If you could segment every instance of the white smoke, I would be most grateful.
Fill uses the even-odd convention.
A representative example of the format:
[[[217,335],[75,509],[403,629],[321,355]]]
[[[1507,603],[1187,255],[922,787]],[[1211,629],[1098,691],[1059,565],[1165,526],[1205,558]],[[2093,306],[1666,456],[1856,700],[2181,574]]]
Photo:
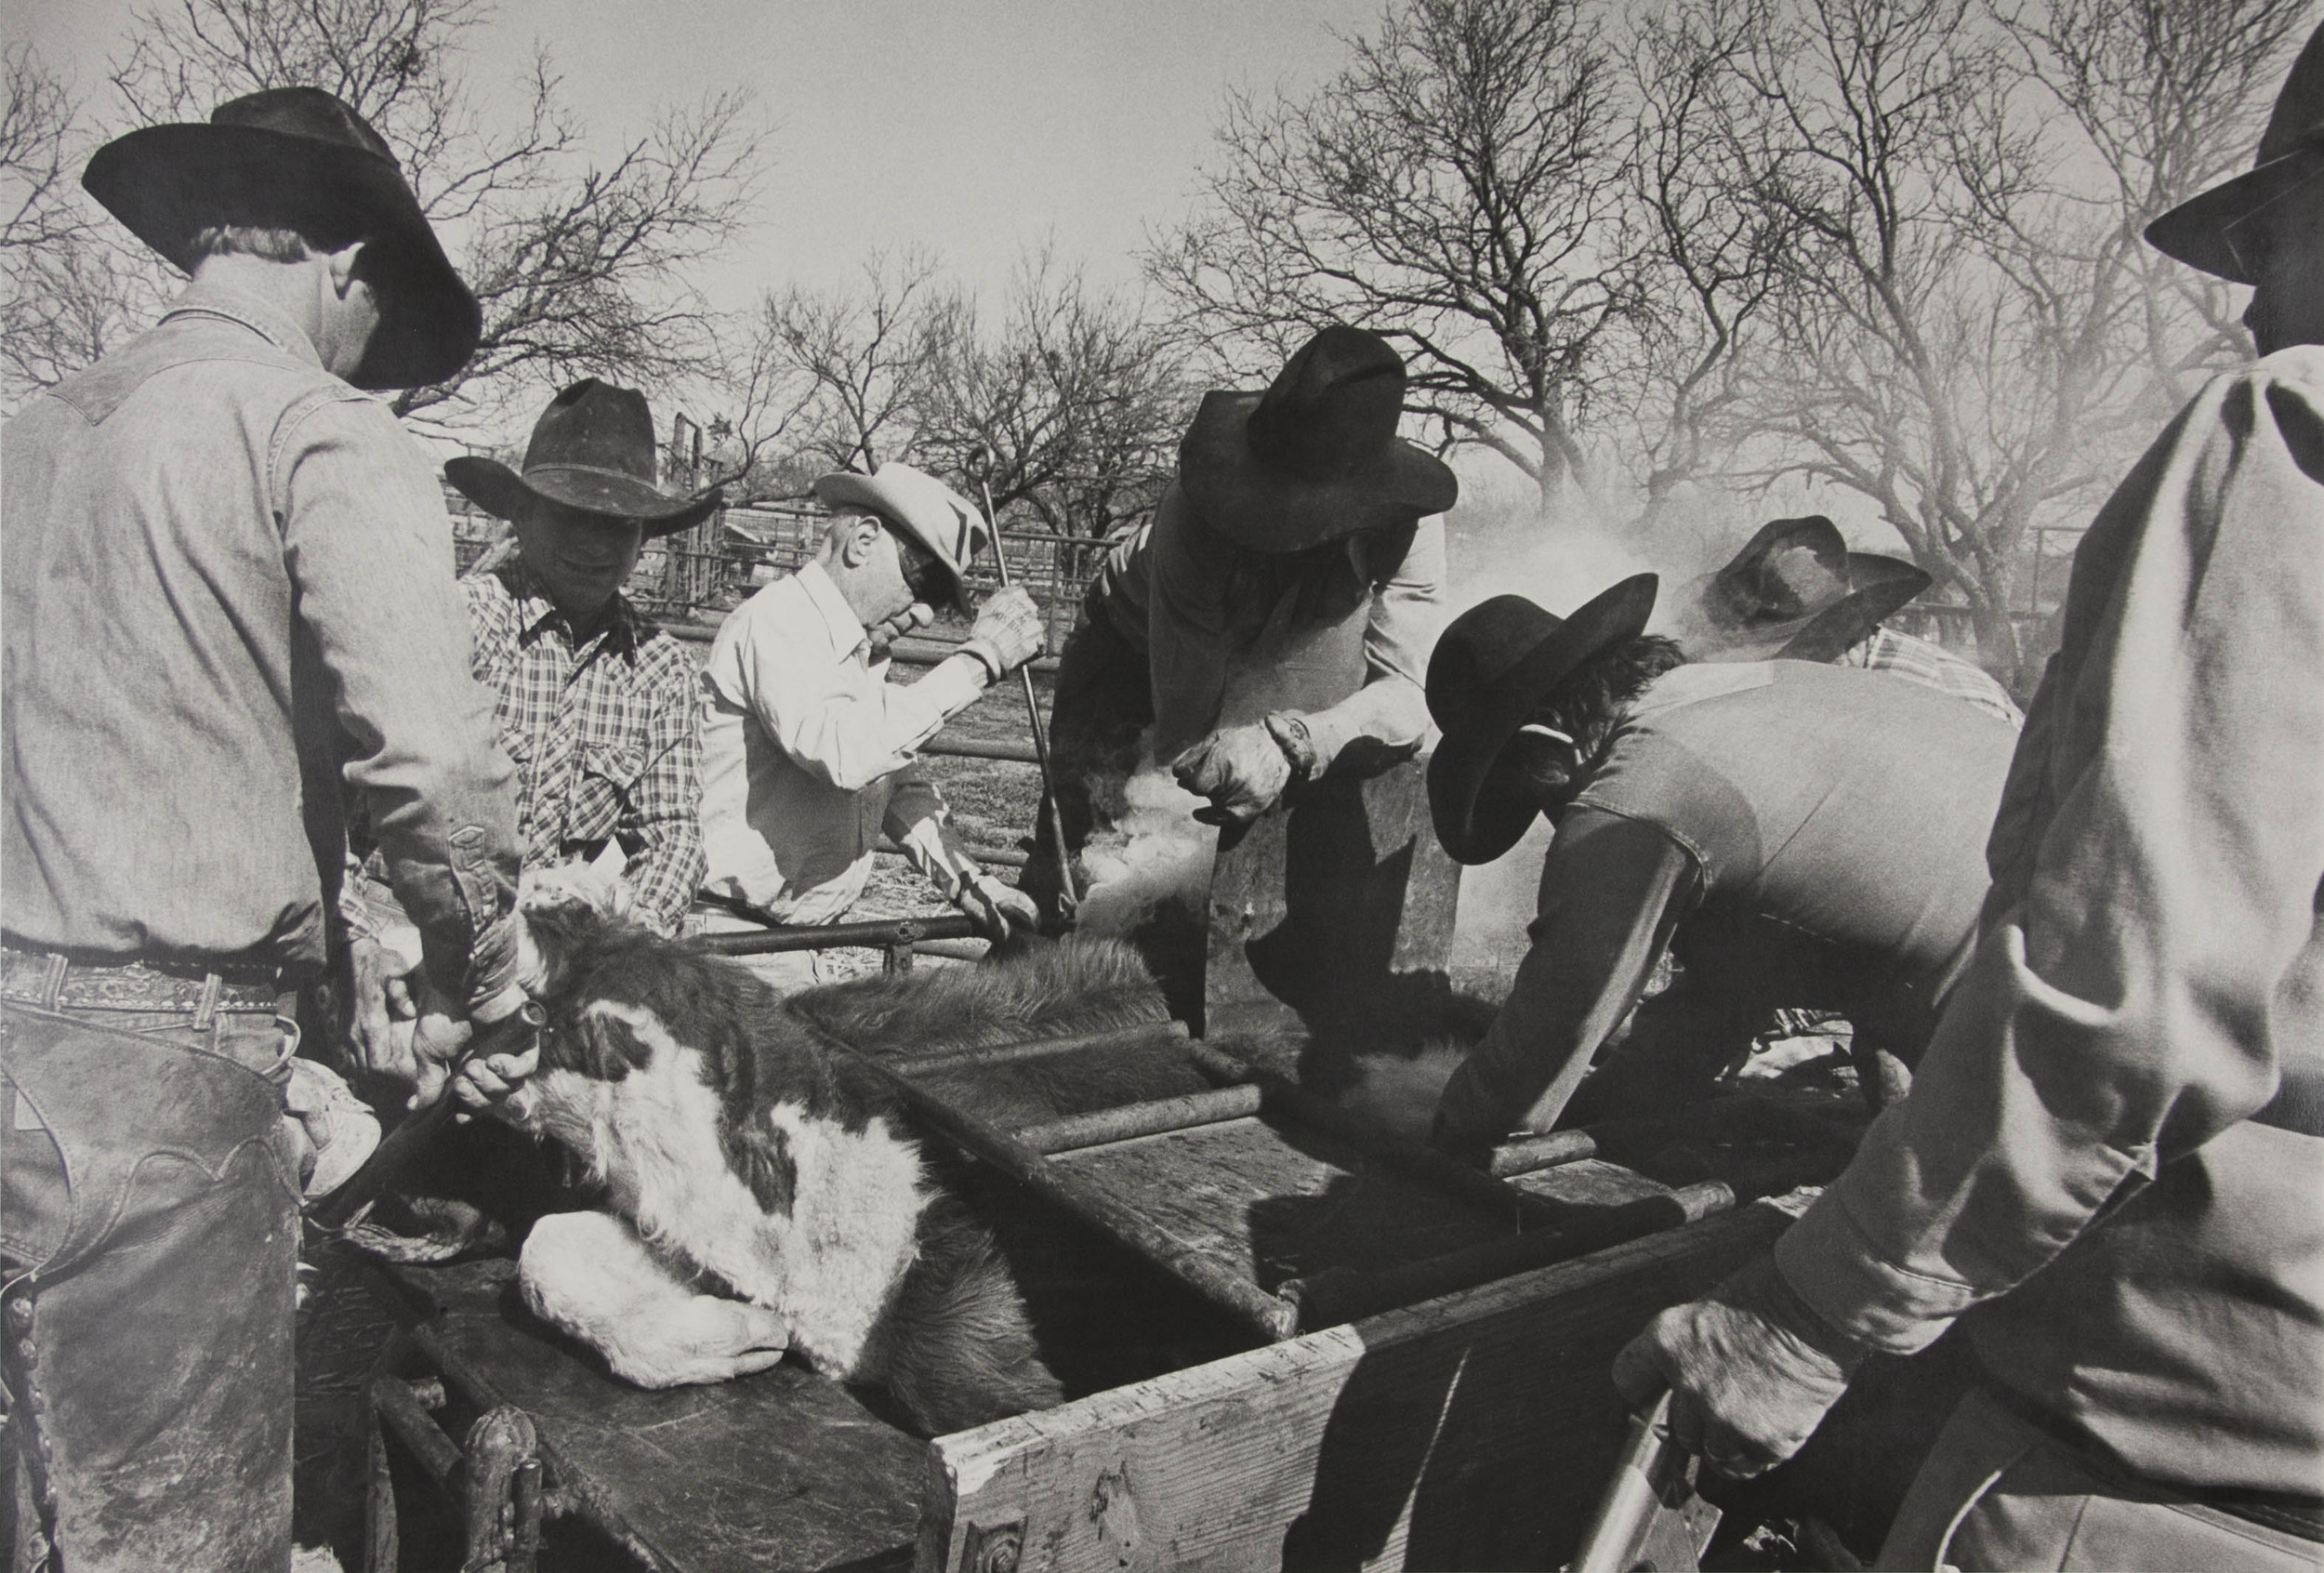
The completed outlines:
[[[1092,832],[1082,853],[1080,868],[1087,886],[1078,906],[1077,925],[1084,932],[1115,937],[1126,936],[1172,905],[1182,907],[1185,919],[1199,923],[1208,896],[1219,833],[1192,816],[1207,800],[1182,788],[1168,772],[1151,762],[1126,782],[1123,806],[1114,824]]]

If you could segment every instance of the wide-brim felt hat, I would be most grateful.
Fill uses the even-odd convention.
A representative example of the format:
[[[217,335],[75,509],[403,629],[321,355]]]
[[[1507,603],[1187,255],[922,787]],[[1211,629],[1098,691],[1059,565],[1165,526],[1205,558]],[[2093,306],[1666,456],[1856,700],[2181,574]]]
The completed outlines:
[[[1518,594],[1497,595],[1459,615],[1446,629],[1432,654],[1426,682],[1427,704],[1443,735],[1429,762],[1427,780],[1432,820],[1443,847],[1459,863],[1472,865],[1493,861],[1520,839],[1540,807],[1502,763],[1506,747],[1560,681],[1602,651],[1639,636],[1651,616],[1659,582],[1654,574],[1641,574],[1619,582],[1562,619]]]
[[[654,483],[655,446],[650,408],[643,393],[588,377],[562,389],[537,420],[520,472],[495,458],[474,456],[456,457],[444,464],[445,478],[464,494],[498,518],[514,519],[528,501],[543,501],[611,520],[640,522],[647,538],[679,532],[696,524],[723,503],[720,492],[674,498]]]
[[[218,105],[208,123],[170,124],[134,130],[98,150],[82,174],[84,187],[131,231],[180,270],[192,271],[191,239],[209,226],[296,227],[338,246],[363,239],[363,276],[372,283],[383,314],[351,382],[369,390],[418,387],[448,379],[469,361],[481,337],[482,313],[477,299],[450,262],[387,143],[351,107],[322,89],[292,86],[253,94]]]
[[[1442,460],[1395,435],[1407,380],[1402,359],[1380,334],[1336,324],[1315,334],[1261,392],[1213,390],[1206,394],[1180,447],[1179,483],[1205,524],[1234,543],[1258,551],[1282,553],[1301,550],[1356,531],[1397,524],[1449,509],[1459,498],[1458,479]]]
[[[2144,231],[2146,242],[2164,253],[2199,270],[2246,285],[2258,283],[2230,242],[2228,227],[2324,171],[2312,151],[2324,138],[2324,25],[2307,40],[2289,73],[2259,144],[2253,168],[2199,193],[2152,221]]]
[[[1777,658],[1830,659],[1806,654],[1852,628],[1855,635],[1832,650],[1833,655],[1868,636],[1881,622],[1924,592],[1933,582],[1926,571],[1898,558],[1849,549],[1835,522],[1823,515],[1775,520],[1763,525],[1723,568],[1689,582],[1672,600],[1671,633],[1697,661],[1739,662]]]
[[[891,460],[869,473],[839,470],[820,476],[812,483],[814,494],[829,507],[862,507],[908,535],[936,559],[950,580],[952,602],[965,612],[969,609],[964,571],[983,542],[991,535],[991,526],[975,504],[940,481],[911,465]]]

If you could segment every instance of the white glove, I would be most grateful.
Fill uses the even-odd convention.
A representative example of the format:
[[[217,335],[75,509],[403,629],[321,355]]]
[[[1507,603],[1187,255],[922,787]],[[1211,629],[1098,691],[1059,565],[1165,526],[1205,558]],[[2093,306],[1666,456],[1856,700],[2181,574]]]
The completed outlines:
[[[1045,629],[1039,607],[1023,588],[1014,586],[999,590],[983,603],[963,649],[982,661],[996,681],[1042,654],[1045,643]]]

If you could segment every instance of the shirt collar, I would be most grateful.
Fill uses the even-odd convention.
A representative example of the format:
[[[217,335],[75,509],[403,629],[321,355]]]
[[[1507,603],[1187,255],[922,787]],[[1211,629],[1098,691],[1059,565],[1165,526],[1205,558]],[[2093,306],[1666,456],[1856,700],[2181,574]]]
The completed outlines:
[[[549,629],[561,634],[569,644],[575,644],[570,625],[520,555],[513,555],[493,570],[518,606],[521,641],[529,642]],[[608,621],[601,633],[584,644],[576,645],[576,654],[584,654],[594,645],[623,655],[635,665],[640,634],[637,614],[625,596],[616,591]]]
[[[282,350],[322,369],[320,355],[307,333],[280,310],[255,295],[214,282],[195,281],[169,306],[162,320],[187,315],[205,315],[233,322],[253,331]]]
[[[836,654],[845,658],[864,645],[867,633],[856,613],[819,562],[810,562],[798,570],[795,575],[812,606],[821,615]]]

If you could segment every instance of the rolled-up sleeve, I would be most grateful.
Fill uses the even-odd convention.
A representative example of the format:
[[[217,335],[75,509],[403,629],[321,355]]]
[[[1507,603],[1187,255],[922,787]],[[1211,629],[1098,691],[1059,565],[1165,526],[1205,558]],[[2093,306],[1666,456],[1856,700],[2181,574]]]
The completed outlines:
[[[2021,744],[1991,851],[1996,881],[1977,957],[1954,994],[1907,1099],[1874,1125],[1853,1165],[1778,1245],[1777,1259],[1795,1289],[1835,1325],[1876,1347],[1905,1353],[1928,1343],[1959,1314],[2025,1281],[2169,1163],[2265,1106],[2280,1078],[2270,1013],[2314,938],[2324,876],[2324,423],[2311,390],[2263,368],[2209,388],[2100,513],[2078,562],[2065,639]]]
[[[351,395],[316,397],[287,411],[276,435],[271,473],[288,568],[297,589],[301,623],[333,681],[337,717],[349,745],[345,779],[363,795],[390,882],[421,932],[429,975],[456,999],[471,997],[470,953],[478,937],[512,908],[519,859],[509,764],[497,747],[488,699],[470,679],[469,619],[454,576],[450,522],[428,457],[383,405]]]
[[[1396,571],[1376,588],[1364,638],[1365,678],[1357,692],[1337,706],[1309,715],[1305,720],[1316,752],[1316,770],[1324,770],[1355,739],[1369,739],[1394,751],[1417,747],[1430,724],[1424,690],[1427,661],[1441,628],[1443,588],[1446,571],[1446,544],[1441,518],[1422,519]]]

